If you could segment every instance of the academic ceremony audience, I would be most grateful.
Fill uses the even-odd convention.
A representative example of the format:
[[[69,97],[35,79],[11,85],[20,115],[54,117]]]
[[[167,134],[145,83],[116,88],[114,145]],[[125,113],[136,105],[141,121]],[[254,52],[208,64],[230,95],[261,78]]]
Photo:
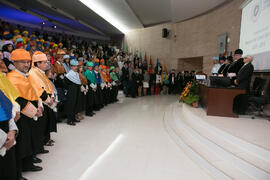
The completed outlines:
[[[105,106],[117,102],[118,91],[122,89],[125,96],[133,98],[153,95],[180,94],[188,82],[195,80],[195,71],[177,72],[173,69],[168,72],[164,62],[162,66],[158,60],[153,67],[151,55],[148,62],[146,55],[143,59],[141,53],[136,52],[133,54],[116,48],[112,43],[87,41],[77,37],[46,32],[28,31],[22,26],[15,27],[6,22],[2,22],[0,30],[0,51],[0,148],[0,179],[8,180],[27,179],[22,176],[23,171],[41,171],[42,167],[37,164],[43,162],[36,155],[47,153],[46,146],[54,146],[55,142],[50,136],[52,132],[57,132],[57,123],[65,121],[69,126],[74,126],[87,116],[92,117]],[[246,56],[242,58],[243,50],[237,49],[233,56],[222,56],[213,58],[214,65],[211,72],[213,76],[218,77],[211,80],[211,85],[218,85],[226,87],[233,86],[246,89],[248,95],[251,78],[253,73],[252,56]],[[238,102],[238,112],[245,112],[245,98],[243,95]]]
[[[22,26],[15,27],[6,22],[2,22],[0,29],[0,48],[1,52],[0,57],[0,153],[0,179],[8,180],[27,179],[22,176],[22,172],[29,171],[41,171],[42,167],[37,164],[43,162],[36,155],[49,153],[45,146],[54,146],[55,142],[51,137],[51,132],[57,132],[57,123],[63,121],[72,127],[84,119],[84,115],[91,117],[105,106],[117,102],[118,90],[123,90],[125,96],[133,98],[152,95],[169,94],[179,94],[187,82],[194,79],[194,72],[177,73],[174,69],[168,73],[166,67],[158,62],[153,68],[151,56],[149,65],[145,56],[143,60],[137,51],[134,55],[118,49],[110,43],[98,43],[81,39],[77,37],[47,32],[28,31]]]

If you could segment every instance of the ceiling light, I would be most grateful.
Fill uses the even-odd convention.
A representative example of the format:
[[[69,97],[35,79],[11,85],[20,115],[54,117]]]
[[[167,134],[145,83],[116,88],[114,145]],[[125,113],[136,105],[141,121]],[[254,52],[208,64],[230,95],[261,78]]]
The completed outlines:
[[[96,13],[103,18],[108,22],[114,26],[116,28],[125,34],[129,31],[128,27],[127,27],[119,21],[119,19],[115,17],[114,16],[111,12],[102,5],[101,4],[98,0],[80,0],[81,2]]]

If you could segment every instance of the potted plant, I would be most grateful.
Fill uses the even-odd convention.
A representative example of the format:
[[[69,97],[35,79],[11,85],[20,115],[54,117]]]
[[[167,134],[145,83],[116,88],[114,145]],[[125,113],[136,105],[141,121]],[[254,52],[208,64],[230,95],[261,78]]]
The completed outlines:
[[[180,96],[180,102],[184,102],[185,103],[191,105],[196,108],[198,107],[199,96],[198,93],[198,84],[195,82],[188,82],[186,86]]]

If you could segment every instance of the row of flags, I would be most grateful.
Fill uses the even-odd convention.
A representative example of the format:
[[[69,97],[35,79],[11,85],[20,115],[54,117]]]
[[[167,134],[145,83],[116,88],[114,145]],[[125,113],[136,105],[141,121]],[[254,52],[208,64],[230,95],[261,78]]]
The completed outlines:
[[[154,69],[156,71],[166,71],[166,65],[164,61],[163,60],[163,64],[160,63],[158,58],[157,58]],[[153,68],[153,63],[152,56],[150,56],[149,65],[148,63],[147,56],[145,52],[144,59],[147,62],[148,66],[148,70],[149,74],[152,72]],[[142,56],[142,52],[138,52],[136,49],[133,53],[135,58],[136,55],[138,55],[139,59],[143,59]],[[128,47],[127,43],[126,46],[125,50],[128,52],[132,52],[132,50],[128,48]]]

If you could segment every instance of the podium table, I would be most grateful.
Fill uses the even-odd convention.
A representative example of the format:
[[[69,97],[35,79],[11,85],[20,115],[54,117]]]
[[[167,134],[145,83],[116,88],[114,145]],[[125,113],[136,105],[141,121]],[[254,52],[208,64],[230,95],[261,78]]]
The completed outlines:
[[[234,98],[238,95],[247,93],[246,92],[246,91],[242,89],[234,88],[229,87],[229,88],[218,87],[208,86],[200,83],[199,88],[200,102],[201,104],[206,110],[207,115],[215,116],[232,117],[238,117],[238,115],[233,112],[233,106]]]

